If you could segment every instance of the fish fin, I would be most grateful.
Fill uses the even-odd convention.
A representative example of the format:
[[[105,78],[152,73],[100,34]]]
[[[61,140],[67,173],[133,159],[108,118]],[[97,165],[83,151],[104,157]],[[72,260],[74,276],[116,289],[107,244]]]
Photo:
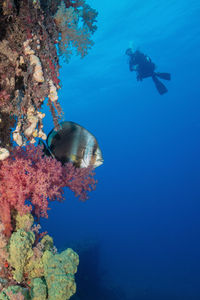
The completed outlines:
[[[70,162],[77,163],[78,161],[78,159],[76,155],[72,154],[71,154],[69,158]]]
[[[44,155],[50,156],[51,155],[48,147],[44,142],[44,141],[40,139],[38,143],[38,146],[42,147],[42,152],[43,150]]]

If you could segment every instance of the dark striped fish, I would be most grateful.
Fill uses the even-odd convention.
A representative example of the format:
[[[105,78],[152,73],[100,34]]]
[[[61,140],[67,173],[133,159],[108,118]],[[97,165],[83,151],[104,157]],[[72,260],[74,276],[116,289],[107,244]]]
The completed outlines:
[[[81,126],[73,122],[66,121],[59,124],[59,129],[57,130],[53,129],[48,135],[47,140],[47,145],[52,156],[63,163],[71,162],[77,167],[83,168],[88,166],[97,167],[104,163],[103,162],[102,153],[97,142],[96,138],[87,130]]]

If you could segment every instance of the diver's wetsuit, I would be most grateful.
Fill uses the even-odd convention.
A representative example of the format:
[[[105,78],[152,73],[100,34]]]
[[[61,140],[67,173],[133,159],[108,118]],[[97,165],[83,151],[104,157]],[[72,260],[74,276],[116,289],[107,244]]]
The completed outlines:
[[[155,68],[155,64],[151,61],[150,57],[147,56],[137,50],[130,56],[129,65],[130,71],[136,71],[137,73],[137,78],[138,80],[142,80],[143,78],[150,77],[154,75]]]
[[[169,73],[161,73],[155,72],[156,65],[155,67],[155,65],[152,61],[150,57],[144,54],[138,50],[134,52],[132,52],[129,48],[126,53],[129,57],[129,67],[130,71],[136,71],[137,73],[137,79],[138,81],[142,81],[143,79],[151,76],[159,93],[162,94],[166,93],[168,91],[166,87],[163,84],[157,77],[167,80],[170,80],[171,77]]]

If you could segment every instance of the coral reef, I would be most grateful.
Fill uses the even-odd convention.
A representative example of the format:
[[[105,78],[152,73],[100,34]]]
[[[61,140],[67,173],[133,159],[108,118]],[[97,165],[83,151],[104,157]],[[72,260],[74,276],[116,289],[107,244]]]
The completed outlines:
[[[14,148],[8,157],[0,162],[0,258],[0,299],[11,300],[17,299],[50,300],[58,300],[69,299],[76,292],[76,286],[74,278],[79,261],[78,256],[72,249],[68,249],[60,253],[56,253],[56,249],[53,244],[53,239],[44,232],[39,234],[40,226],[37,222],[41,216],[47,217],[48,203],[52,200],[63,200],[63,188],[68,187],[82,200],[87,199],[87,193],[95,188],[94,174],[92,168],[75,168],[70,162],[63,165],[54,158],[45,156],[40,146],[29,145],[25,148],[19,147]]]
[[[28,140],[34,144],[36,136],[45,139],[46,137],[42,130],[43,129],[42,120],[44,116],[40,111],[45,99],[48,99],[48,105],[52,114],[55,126],[58,126],[58,121],[62,114],[61,108],[58,102],[57,90],[60,89],[59,78],[59,54],[65,56],[68,61],[72,53],[73,48],[77,49],[77,53],[82,57],[87,54],[88,50],[92,45],[91,35],[96,29],[95,25],[97,13],[82,0],[48,0],[19,0],[15,1],[11,0],[2,0],[0,3],[0,119],[3,121],[2,114],[6,114],[15,117],[16,127],[13,136],[14,141],[21,146]],[[8,140],[4,141],[3,132],[0,131],[0,147],[4,148],[8,147]]]
[[[95,188],[96,181],[93,179],[94,173],[91,168],[75,168],[71,163],[67,163],[63,166],[59,161],[51,157],[44,156],[41,147],[36,147],[33,145],[29,145],[25,148],[17,147],[13,150],[8,158],[0,162],[0,217],[5,227],[5,233],[9,236],[12,230],[11,219],[12,215],[15,210],[23,214],[31,211],[37,218],[43,217],[47,217],[48,202],[54,200],[63,201],[63,188],[68,187],[82,200],[87,200],[87,192]]]
[[[38,138],[46,140],[46,135],[43,129],[43,119],[45,115],[41,110],[46,100],[53,117],[54,124],[57,130],[59,120],[62,116],[62,110],[58,100],[58,92],[60,88],[59,73],[59,55],[64,56],[68,63],[74,49],[83,58],[93,44],[91,36],[96,29],[96,20],[97,12],[84,2],[86,0],[0,0],[0,7],[0,300],[64,300],[70,299],[76,290],[76,284],[74,278],[79,262],[79,256],[70,248],[58,253],[53,243],[53,239],[45,232],[40,232],[39,218],[47,216],[49,201],[63,201],[64,186],[70,188],[80,200],[86,200],[88,192],[94,189],[96,184],[92,168],[77,168],[71,163],[62,164],[54,158],[45,156],[42,147],[33,145]]]
[[[7,247],[4,246],[6,254],[4,258],[4,264],[1,264],[0,275],[1,275],[0,286],[1,290],[0,295],[0,299],[19,299],[26,299],[43,300],[47,299],[52,300],[58,300],[69,299],[76,292],[76,287],[74,275],[77,271],[77,267],[79,263],[79,257],[73,250],[69,248],[59,254],[53,245],[53,239],[46,235],[39,242],[38,237],[38,231],[34,229],[33,222],[28,222],[24,228],[24,221],[20,219],[22,218],[18,213],[18,224],[23,224],[19,229],[15,228],[16,231],[13,232],[7,243]],[[31,220],[31,215],[26,215],[26,220]],[[1,240],[3,235],[1,231]]]

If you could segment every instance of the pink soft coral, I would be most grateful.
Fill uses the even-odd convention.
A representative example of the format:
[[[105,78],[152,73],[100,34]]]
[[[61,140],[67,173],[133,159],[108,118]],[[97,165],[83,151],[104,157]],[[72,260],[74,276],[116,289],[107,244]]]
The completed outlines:
[[[94,174],[91,168],[79,169],[76,168],[70,163],[63,165],[57,160],[43,155],[42,148],[30,145],[23,149],[19,147],[15,148],[10,157],[0,163],[0,217],[5,227],[5,231],[7,235],[10,235],[12,229],[11,222],[11,214],[13,210],[17,210],[22,214],[32,211],[39,218],[40,216],[47,217],[48,200],[63,200],[63,188],[68,187],[82,200],[87,199],[87,192],[95,188],[96,182],[93,178]]]

